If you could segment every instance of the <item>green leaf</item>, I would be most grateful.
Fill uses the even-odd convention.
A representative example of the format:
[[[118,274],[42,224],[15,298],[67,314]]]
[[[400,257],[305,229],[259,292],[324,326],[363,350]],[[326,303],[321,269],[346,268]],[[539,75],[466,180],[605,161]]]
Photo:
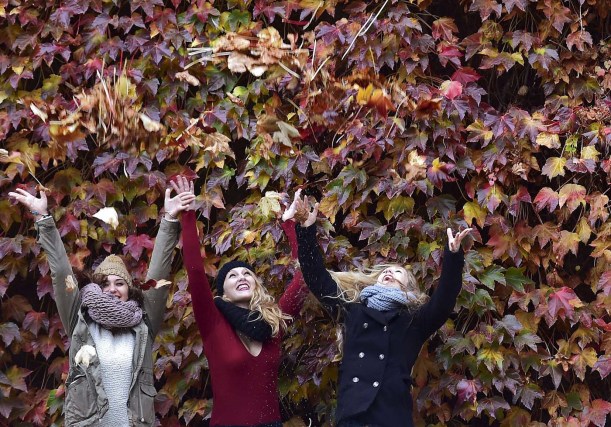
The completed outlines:
[[[505,276],[506,284],[510,286],[514,289],[519,292],[524,292],[524,285],[530,285],[534,284],[534,281],[523,274],[525,269],[524,267],[518,268],[514,267],[510,267],[505,271]]]
[[[494,282],[504,285],[506,284],[505,269],[502,267],[496,265],[492,265],[487,268],[481,273],[477,276],[481,283],[492,290],[494,290],[495,287]]]

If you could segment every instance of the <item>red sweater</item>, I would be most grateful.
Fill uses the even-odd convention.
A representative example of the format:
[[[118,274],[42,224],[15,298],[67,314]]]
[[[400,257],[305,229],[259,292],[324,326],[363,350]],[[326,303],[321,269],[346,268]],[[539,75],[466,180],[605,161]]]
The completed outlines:
[[[187,271],[194,313],[203,340],[204,352],[208,361],[214,400],[210,426],[252,426],[280,421],[278,390],[278,375],[280,360],[280,352],[281,334],[264,343],[260,354],[256,357],[249,353],[233,328],[216,307],[204,269],[196,225],[195,211],[185,211],[182,216],[183,259]],[[302,284],[302,274],[298,271],[280,299],[279,306],[284,313],[294,316],[298,314],[308,290]],[[282,226],[290,241],[293,259],[297,257],[297,247],[294,222],[285,222]]]

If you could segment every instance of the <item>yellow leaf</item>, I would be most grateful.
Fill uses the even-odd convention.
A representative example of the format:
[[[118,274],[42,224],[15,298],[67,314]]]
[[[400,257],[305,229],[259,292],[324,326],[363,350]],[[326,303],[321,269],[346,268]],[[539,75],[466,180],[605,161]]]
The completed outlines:
[[[598,161],[598,157],[601,153],[597,151],[596,147],[592,145],[593,146],[586,146],[582,148],[581,153],[581,159]]]
[[[579,235],[579,240],[583,243],[587,243],[589,240],[592,233],[592,230],[587,221],[585,217],[582,216],[579,221],[576,229],[578,237]]]
[[[362,105],[366,105],[369,101],[372,95],[373,91],[373,86],[374,85],[370,84],[365,88],[364,89],[360,87],[359,88],[356,99],[358,104]]]
[[[539,145],[554,149],[556,148],[560,148],[561,144],[560,143],[559,137],[557,134],[553,134],[545,132],[542,132],[537,135],[536,140],[536,144]]]
[[[492,371],[495,365],[501,370],[503,369],[503,365],[504,357],[502,352],[496,349],[487,347],[479,350],[477,356],[477,361],[483,361],[490,371]]]
[[[319,207],[319,211],[331,221],[332,223],[335,222],[335,216],[339,210],[340,206],[339,207],[338,201],[337,194],[332,194],[331,196],[323,198],[321,202]]]
[[[160,288],[164,286],[170,285],[173,282],[163,279],[159,279],[161,280],[157,280],[156,283],[155,288]]]
[[[480,206],[475,202],[466,202],[463,208],[463,216],[468,225],[472,225],[474,218],[480,227],[484,227],[485,221],[487,215],[487,211]]]
[[[258,204],[264,217],[269,217],[271,213],[279,213],[281,209],[279,201],[281,197],[279,193],[272,191],[266,191],[265,196],[260,199]]]

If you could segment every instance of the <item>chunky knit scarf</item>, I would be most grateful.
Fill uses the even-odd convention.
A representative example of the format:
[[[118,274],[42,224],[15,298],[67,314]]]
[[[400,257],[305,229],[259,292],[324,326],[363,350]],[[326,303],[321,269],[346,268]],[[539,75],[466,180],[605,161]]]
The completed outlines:
[[[272,336],[272,327],[261,318],[257,319],[260,313],[240,307],[221,298],[217,297],[214,300],[216,306],[233,328],[242,333],[251,339],[261,342],[267,342]]]
[[[367,305],[365,306],[381,311],[385,311],[406,306],[408,302],[408,299],[415,298],[415,294],[412,292],[405,292],[399,289],[391,288],[376,284],[364,288],[360,294],[361,301]]]
[[[122,301],[116,297],[108,293],[104,293],[98,285],[94,283],[90,283],[81,290],[82,307],[86,307],[92,320],[99,324],[104,328],[108,330],[132,327],[140,323],[142,319],[143,313],[138,303],[132,300]]]

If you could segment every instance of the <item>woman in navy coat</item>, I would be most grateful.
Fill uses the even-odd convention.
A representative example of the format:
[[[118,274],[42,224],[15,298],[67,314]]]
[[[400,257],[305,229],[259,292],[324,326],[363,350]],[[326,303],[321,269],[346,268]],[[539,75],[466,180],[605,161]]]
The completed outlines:
[[[302,200],[298,191],[293,202],[298,204],[296,219],[301,225],[297,225],[298,256],[304,279],[311,291],[333,315],[341,310],[344,327],[343,357],[339,375],[338,403],[335,417],[338,427],[412,427],[411,371],[423,344],[432,334],[444,324],[452,312],[462,285],[462,273],[464,258],[460,243],[472,229],[466,229],[454,236],[448,228],[448,245],[444,252],[441,276],[437,289],[430,298],[419,291],[414,277],[408,268],[396,265],[379,266],[367,272],[330,272],[326,270],[316,239],[315,223],[318,205],[310,212],[306,198]]]

